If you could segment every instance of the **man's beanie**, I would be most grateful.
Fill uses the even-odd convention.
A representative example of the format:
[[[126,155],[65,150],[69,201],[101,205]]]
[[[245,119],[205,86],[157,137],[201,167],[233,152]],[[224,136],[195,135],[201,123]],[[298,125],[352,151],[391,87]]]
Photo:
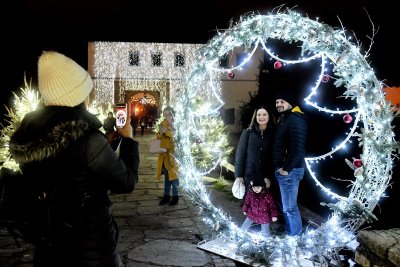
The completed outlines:
[[[83,102],[90,93],[93,88],[93,82],[88,72],[73,60],[60,53],[52,51],[44,51],[40,57],[38,63],[38,81],[39,89],[45,105],[56,106],[64,106],[73,107]]]
[[[283,91],[279,91],[276,96],[275,99],[282,99],[289,103],[290,105],[295,106],[296,102],[294,97],[292,93],[290,91],[284,90]]]

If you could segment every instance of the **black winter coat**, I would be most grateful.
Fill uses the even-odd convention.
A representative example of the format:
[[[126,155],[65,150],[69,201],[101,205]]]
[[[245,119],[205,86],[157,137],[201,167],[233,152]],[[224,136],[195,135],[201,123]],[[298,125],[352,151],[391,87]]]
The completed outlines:
[[[35,180],[35,186],[46,191],[51,195],[50,222],[51,227],[50,246],[41,243],[35,244],[35,266],[118,266],[116,254],[116,248],[118,236],[118,229],[111,213],[111,203],[108,193],[128,193],[133,190],[138,180],[139,155],[138,142],[128,138],[122,138],[119,157],[109,144],[105,136],[99,129],[102,125],[100,121],[80,105],[72,108],[64,107],[48,106],[27,114],[12,136],[10,142],[10,151],[12,156],[20,166],[22,172]]]
[[[306,146],[308,129],[307,128],[307,116],[302,112],[298,106],[296,107],[282,114],[281,115],[278,120],[276,129],[272,155],[275,168],[284,168],[282,169],[289,172],[294,168],[304,168],[304,158],[306,154]]]
[[[273,178],[273,169],[271,153],[272,153],[272,145],[274,132],[271,127],[264,130],[262,135],[258,127],[243,129],[236,149],[235,160],[235,177],[244,177],[246,186],[247,187],[249,181],[256,179]]]
[[[103,125],[103,129],[104,129],[106,133],[113,133],[115,131],[116,127],[116,120],[113,116],[112,118],[107,117],[104,121]]]

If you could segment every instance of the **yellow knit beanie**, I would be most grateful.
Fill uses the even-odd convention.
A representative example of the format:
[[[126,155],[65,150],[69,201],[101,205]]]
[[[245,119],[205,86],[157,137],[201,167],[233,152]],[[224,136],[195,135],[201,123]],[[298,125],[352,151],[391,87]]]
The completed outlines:
[[[39,89],[45,105],[49,106],[66,106],[73,107],[83,102],[90,93],[93,88],[93,82],[88,72],[73,60],[60,53],[53,51],[44,51],[40,57],[38,63],[38,79]]]

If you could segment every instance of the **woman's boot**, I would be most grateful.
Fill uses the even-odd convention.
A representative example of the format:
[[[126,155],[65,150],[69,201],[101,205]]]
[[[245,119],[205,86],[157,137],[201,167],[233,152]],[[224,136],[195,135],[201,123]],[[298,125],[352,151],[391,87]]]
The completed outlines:
[[[179,196],[173,196],[170,202],[169,201],[169,205],[176,205],[177,204],[179,200]]]
[[[170,201],[170,195],[164,195],[163,199],[159,202],[159,205],[163,205],[169,203]]]

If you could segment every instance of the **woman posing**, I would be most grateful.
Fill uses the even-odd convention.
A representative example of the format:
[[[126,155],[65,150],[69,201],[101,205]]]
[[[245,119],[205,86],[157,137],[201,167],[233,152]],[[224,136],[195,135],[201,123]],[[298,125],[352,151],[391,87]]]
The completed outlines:
[[[255,110],[250,124],[248,128],[243,130],[238,143],[235,156],[235,175],[236,179],[240,179],[240,182],[245,184],[246,192],[248,191],[251,181],[255,179],[264,179],[267,188],[271,187],[271,182],[270,178],[273,177],[273,167],[271,155],[272,151],[272,145],[274,133],[274,120],[271,112],[270,114],[265,106],[258,106]]]

